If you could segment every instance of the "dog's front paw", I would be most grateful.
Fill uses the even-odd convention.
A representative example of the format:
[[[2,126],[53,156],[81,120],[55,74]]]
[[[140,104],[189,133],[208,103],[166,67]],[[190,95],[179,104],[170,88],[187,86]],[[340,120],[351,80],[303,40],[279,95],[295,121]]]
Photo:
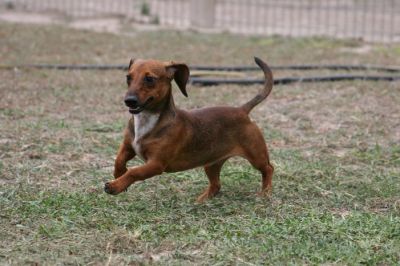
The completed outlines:
[[[106,182],[104,186],[104,191],[109,194],[115,195],[115,193],[111,185],[110,186],[110,182]]]
[[[126,192],[127,190],[127,188],[121,190],[116,187],[113,181],[109,182],[106,182],[104,186],[104,191],[109,194],[114,195],[116,195],[123,191]]]
[[[112,182],[106,182],[104,186],[104,191],[109,194],[114,195],[116,195],[123,191],[126,191],[126,189],[122,190],[118,189],[118,188],[115,183],[111,181]]]

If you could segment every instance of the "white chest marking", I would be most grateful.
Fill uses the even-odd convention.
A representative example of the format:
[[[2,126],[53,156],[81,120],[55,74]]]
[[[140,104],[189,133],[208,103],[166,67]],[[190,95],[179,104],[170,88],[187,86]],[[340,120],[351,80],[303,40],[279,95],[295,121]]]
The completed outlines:
[[[151,113],[144,111],[140,112],[142,113],[136,114],[134,116],[134,123],[135,137],[133,143],[132,141],[132,146],[138,156],[143,157],[141,153],[141,146],[139,143],[140,139],[146,134],[152,130],[156,124],[159,118],[160,114],[158,113]]]

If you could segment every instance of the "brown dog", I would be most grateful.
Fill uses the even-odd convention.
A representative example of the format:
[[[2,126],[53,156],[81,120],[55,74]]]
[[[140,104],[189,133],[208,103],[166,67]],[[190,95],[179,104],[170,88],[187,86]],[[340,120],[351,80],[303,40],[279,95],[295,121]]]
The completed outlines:
[[[196,109],[190,111],[180,110],[175,106],[171,90],[171,81],[174,79],[182,93],[187,97],[186,86],[189,76],[189,70],[186,64],[170,62],[165,63],[153,60],[131,60],[127,77],[128,89],[125,99],[125,103],[129,108],[129,112],[133,114],[125,131],[123,142],[120,147],[115,162],[114,176],[116,179],[105,184],[105,192],[115,195],[125,190],[136,181],[143,180],[167,172],[176,172],[203,166],[209,181],[209,187],[198,197],[197,201],[201,202],[216,195],[220,189],[220,175],[221,167],[227,159],[233,156],[241,156],[247,159],[262,175],[262,194],[270,192],[272,188],[273,167],[270,163],[267,148],[261,131],[250,119],[248,115],[251,110],[268,96],[273,86],[273,78],[270,68],[261,60],[255,57],[255,61],[265,74],[266,81],[263,90],[250,101],[239,107],[230,107],[226,106]],[[128,169],[125,164],[137,154],[147,162],[140,166]]]

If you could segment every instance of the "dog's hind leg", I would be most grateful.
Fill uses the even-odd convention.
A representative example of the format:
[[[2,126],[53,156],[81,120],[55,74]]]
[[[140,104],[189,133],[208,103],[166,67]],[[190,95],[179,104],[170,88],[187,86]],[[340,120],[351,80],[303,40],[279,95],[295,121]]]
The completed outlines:
[[[266,156],[259,154],[256,157],[255,154],[249,154],[251,155],[246,155],[247,160],[251,163],[253,167],[260,171],[262,175],[262,181],[261,190],[258,195],[267,195],[271,194],[272,190],[272,178],[274,170],[273,166],[271,165],[269,161],[268,154],[266,154]]]
[[[271,194],[272,190],[272,178],[274,170],[273,166],[269,163],[268,155],[266,156],[260,156],[260,154],[257,156],[247,155],[245,156],[247,160],[251,163],[253,167],[260,171],[262,175],[262,181],[261,190],[258,195],[267,195]]]
[[[273,166],[268,162],[269,163],[263,164],[265,165],[260,168],[257,169],[262,173],[262,185],[261,190],[258,194],[262,196],[266,195],[270,195],[272,192],[272,178],[274,170]]]
[[[272,190],[272,179],[274,168],[271,164],[269,160],[269,156],[267,147],[260,131],[259,134],[254,134],[258,131],[253,131],[253,136],[252,137],[253,141],[249,142],[242,146],[244,153],[244,157],[249,161],[252,166],[261,172],[262,176],[262,183],[261,190],[259,195],[267,195],[271,194]]]
[[[220,175],[221,169],[226,159],[219,161],[210,165],[204,167],[205,172],[209,180],[209,185],[201,195],[197,198],[197,202],[201,203],[210,198],[214,197],[220,190],[221,186],[220,179]]]

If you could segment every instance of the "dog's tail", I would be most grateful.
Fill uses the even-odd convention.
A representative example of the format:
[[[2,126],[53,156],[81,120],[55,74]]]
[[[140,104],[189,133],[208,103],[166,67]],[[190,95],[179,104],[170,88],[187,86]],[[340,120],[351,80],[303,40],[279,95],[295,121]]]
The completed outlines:
[[[242,108],[248,113],[257,105],[263,101],[270,93],[272,89],[274,83],[273,79],[273,75],[271,70],[267,64],[260,59],[256,57],[254,59],[257,65],[263,70],[265,77],[265,82],[263,90],[258,93],[255,97],[248,102],[243,105]]]

